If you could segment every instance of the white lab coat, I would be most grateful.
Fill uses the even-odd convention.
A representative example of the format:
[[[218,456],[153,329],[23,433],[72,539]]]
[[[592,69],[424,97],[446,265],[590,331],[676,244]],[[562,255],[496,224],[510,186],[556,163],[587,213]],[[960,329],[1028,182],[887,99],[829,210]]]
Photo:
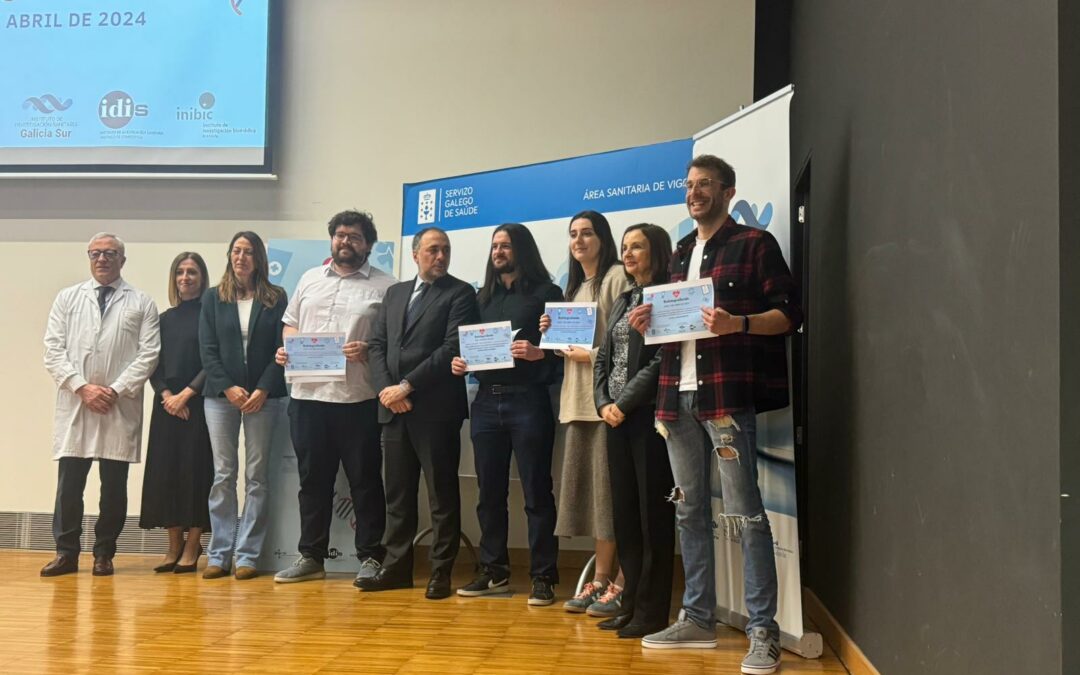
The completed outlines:
[[[139,462],[141,458],[141,436],[143,409],[143,386],[157,364],[160,348],[159,319],[156,305],[149,296],[121,280],[109,301],[104,316],[100,314],[94,280],[61,290],[49,314],[45,338],[45,366],[58,387],[54,419],[53,459],[69,457]],[[86,383],[112,387],[118,394],[118,400],[106,415],[102,415],[87,409],[75,391]]]

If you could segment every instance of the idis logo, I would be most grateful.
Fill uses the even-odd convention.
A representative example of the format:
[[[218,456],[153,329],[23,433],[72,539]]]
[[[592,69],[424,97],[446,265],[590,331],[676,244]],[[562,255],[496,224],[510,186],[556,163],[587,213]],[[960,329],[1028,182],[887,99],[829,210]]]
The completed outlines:
[[[200,121],[213,119],[213,108],[216,102],[215,96],[210,92],[205,92],[198,98],[198,107],[176,107],[176,119],[179,121]]]
[[[135,117],[143,117],[148,115],[150,109],[144,104],[136,104],[130,95],[125,92],[117,90],[105,95],[102,99],[99,108],[99,119],[106,126],[112,129],[119,129],[124,127]]]

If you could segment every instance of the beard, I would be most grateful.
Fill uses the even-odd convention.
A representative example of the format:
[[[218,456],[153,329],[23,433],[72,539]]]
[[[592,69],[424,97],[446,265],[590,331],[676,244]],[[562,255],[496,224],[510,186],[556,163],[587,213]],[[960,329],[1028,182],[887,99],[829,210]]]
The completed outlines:
[[[369,257],[367,253],[360,253],[350,247],[344,246],[332,251],[332,258],[334,262],[339,265],[345,265],[357,267],[362,267]]]
[[[495,271],[500,274],[512,274],[516,271],[516,267],[514,261],[506,261],[499,264],[493,262],[493,266]]]

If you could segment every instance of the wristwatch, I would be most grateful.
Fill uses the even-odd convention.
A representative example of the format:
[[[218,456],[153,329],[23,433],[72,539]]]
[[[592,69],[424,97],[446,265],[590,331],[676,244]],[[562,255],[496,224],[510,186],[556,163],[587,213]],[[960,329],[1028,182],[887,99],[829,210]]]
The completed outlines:
[[[744,321],[742,331],[740,331],[744,334],[750,334],[750,322],[749,324],[750,318],[748,314],[743,316]]]
[[[413,389],[412,385],[406,379],[402,379],[398,385],[407,396],[412,393]]]

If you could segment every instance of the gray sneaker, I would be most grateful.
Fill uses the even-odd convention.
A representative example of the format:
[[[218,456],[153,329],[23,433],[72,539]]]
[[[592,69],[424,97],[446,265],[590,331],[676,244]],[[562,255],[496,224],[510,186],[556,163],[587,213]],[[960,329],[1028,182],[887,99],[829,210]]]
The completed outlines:
[[[361,561],[360,567],[354,583],[362,579],[369,579],[374,577],[382,567],[380,562],[371,557],[367,557]]]
[[[280,571],[275,575],[274,580],[277,583],[294,583],[325,578],[325,571],[322,563],[318,562],[312,558],[301,555],[290,567]]]
[[[716,648],[717,644],[715,629],[705,629],[685,618],[685,612],[681,610],[678,620],[666,629],[642,638],[641,643],[642,648],[663,649],[707,649]]]
[[[779,666],[781,653],[778,639],[770,636],[766,628],[759,627],[751,629],[749,650],[741,663],[741,672],[750,675],[768,675],[775,672]]]

